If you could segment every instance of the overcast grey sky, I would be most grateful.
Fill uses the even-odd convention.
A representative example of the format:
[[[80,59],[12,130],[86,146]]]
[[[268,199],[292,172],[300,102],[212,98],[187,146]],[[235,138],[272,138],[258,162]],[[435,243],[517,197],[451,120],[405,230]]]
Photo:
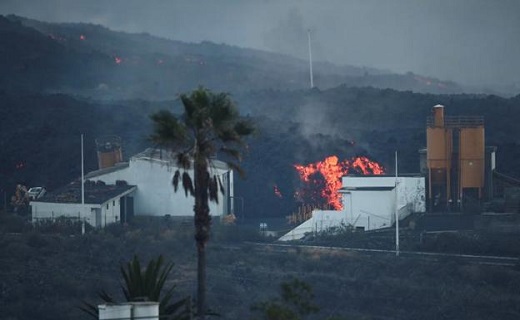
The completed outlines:
[[[303,58],[307,57],[307,28],[313,31],[313,56],[317,59],[330,61],[336,63],[375,67],[402,73],[409,71],[446,80],[452,80],[471,85],[520,85],[520,0],[322,0],[318,1],[302,0],[168,0],[0,0],[0,14],[12,13],[49,22],[89,22],[104,25],[112,29],[133,32],[144,32],[172,39],[196,42],[207,40],[215,42],[292,54]]]

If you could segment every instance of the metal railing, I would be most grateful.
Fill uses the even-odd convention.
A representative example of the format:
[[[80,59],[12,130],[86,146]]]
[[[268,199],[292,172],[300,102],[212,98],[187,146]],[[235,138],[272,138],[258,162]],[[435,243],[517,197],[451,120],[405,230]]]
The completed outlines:
[[[453,128],[460,128],[469,127],[484,126],[484,116],[444,116],[444,127]],[[427,127],[435,127],[435,120],[433,116],[429,116],[427,119]]]

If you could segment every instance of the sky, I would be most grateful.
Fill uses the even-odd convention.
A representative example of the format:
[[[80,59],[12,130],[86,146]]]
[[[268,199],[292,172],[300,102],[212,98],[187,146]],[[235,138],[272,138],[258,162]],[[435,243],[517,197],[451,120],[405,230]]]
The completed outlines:
[[[171,39],[193,42],[208,41],[283,53],[306,59],[308,55],[307,30],[311,31],[313,58],[343,65],[367,66],[402,73],[409,72],[476,86],[520,86],[520,1],[515,0],[321,0],[89,0],[0,0],[0,14],[14,14],[49,22],[82,22],[100,24],[118,31],[143,32]]]

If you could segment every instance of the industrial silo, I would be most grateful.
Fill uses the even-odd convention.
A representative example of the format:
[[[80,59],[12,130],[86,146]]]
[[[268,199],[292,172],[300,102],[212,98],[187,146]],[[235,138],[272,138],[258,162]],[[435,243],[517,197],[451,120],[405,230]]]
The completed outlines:
[[[449,205],[451,191],[450,186],[452,155],[452,129],[445,126],[444,111],[444,107],[440,105],[435,105],[432,110],[432,116],[427,119],[427,161],[429,188],[429,199],[431,207],[444,208]]]
[[[450,210],[457,208],[470,212],[474,212],[480,210],[480,202],[484,195],[484,189],[486,181],[485,169],[486,163],[484,133],[484,121],[482,116],[444,116],[444,106],[437,105],[432,108],[432,116],[427,119],[427,163],[429,186],[429,193],[428,197],[431,210],[437,211]]]
[[[472,123],[470,123],[471,127],[464,127],[460,128],[459,143],[459,194],[461,199],[468,197],[475,199],[481,199],[485,180],[484,168],[485,162],[485,142],[483,122],[477,119]]]
[[[122,162],[121,138],[117,136],[106,136],[95,139],[96,144],[98,160],[98,165],[99,169],[107,168],[111,167],[120,162]]]

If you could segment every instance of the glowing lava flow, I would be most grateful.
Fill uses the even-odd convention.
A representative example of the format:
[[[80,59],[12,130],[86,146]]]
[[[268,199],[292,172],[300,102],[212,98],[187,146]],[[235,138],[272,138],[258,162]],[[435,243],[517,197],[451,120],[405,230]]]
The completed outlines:
[[[341,177],[352,171],[366,175],[372,174],[377,175],[384,174],[384,168],[376,162],[372,161],[366,157],[356,157],[349,160],[339,161],[338,156],[330,156],[321,161],[305,165],[296,164],[294,166],[303,182],[316,186],[322,185],[320,192],[320,196],[325,199],[328,205],[334,209],[341,210],[342,206],[338,192],[342,185]],[[324,181],[320,183],[320,177]]]

